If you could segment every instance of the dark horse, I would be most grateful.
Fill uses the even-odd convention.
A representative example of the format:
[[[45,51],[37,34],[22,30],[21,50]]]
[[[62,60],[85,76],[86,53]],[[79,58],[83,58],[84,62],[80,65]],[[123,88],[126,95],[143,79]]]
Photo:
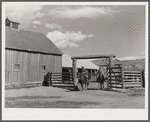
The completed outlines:
[[[88,89],[89,82],[88,79],[87,74],[83,72],[79,73],[78,74],[78,79],[81,86],[83,92],[83,87],[85,84],[85,90]]]
[[[98,87],[98,91],[101,87],[102,90],[104,88],[104,84],[105,78],[103,74],[101,73],[100,72],[97,76]]]
[[[44,76],[44,80],[42,84],[44,86],[52,86],[51,76],[51,72],[49,72],[45,75]]]

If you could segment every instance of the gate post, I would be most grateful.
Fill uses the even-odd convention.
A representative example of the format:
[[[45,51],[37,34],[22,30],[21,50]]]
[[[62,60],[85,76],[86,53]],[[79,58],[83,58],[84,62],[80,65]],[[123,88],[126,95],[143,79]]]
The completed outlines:
[[[111,74],[111,70],[110,70],[112,66],[112,57],[109,57],[109,73],[110,81],[108,82],[109,86],[109,90],[111,87],[111,77],[112,79]]]
[[[121,65],[121,77],[122,87],[124,90],[124,76],[123,67]]]
[[[107,80],[107,89],[109,89],[109,74],[108,73],[109,69],[108,58],[106,58],[106,68]]]
[[[91,69],[90,76],[90,80],[93,81],[92,75],[92,71]]]
[[[76,71],[77,71],[76,63],[76,59],[74,57],[72,60],[73,74],[73,79],[74,89],[78,89],[78,84],[77,75],[76,77],[77,73]]]

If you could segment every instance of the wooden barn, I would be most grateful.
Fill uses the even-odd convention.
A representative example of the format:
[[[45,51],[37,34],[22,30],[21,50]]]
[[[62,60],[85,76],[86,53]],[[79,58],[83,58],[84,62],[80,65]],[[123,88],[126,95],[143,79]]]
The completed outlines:
[[[62,53],[55,45],[52,41],[47,38],[44,34],[25,30],[18,29],[19,23],[11,21],[7,17],[6,21],[5,34],[6,41],[5,46],[5,85],[16,85],[18,86],[28,84],[42,83],[44,79],[44,75],[46,75],[48,71],[55,72],[62,72]]]

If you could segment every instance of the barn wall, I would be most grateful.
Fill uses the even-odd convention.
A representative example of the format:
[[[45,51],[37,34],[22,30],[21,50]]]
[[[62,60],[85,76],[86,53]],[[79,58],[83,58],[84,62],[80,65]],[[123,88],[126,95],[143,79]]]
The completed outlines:
[[[6,85],[19,85],[24,84],[28,82],[43,82],[44,76],[45,75],[50,71],[55,72],[62,72],[62,57],[57,55],[47,55],[36,53],[22,52],[11,50],[6,50],[5,53],[5,81]],[[45,69],[41,68],[44,67],[45,67]]]

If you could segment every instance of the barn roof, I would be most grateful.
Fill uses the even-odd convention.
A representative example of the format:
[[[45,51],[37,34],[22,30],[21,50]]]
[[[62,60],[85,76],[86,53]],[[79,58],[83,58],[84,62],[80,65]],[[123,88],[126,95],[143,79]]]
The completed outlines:
[[[62,55],[62,53],[51,40],[48,39],[44,34],[40,33],[34,32],[23,30],[21,30],[21,29],[17,31],[9,29],[8,27],[5,28],[6,34],[5,32],[6,36],[5,35],[6,39],[6,42],[5,47],[11,49],[22,50],[27,51],[38,52],[52,54]]]
[[[13,20],[13,21],[7,18],[6,17],[6,21],[13,22],[11,23],[21,24],[17,22]]]
[[[81,68],[82,66],[86,68],[87,69],[98,69],[99,67],[95,65],[95,64],[88,60],[77,60],[77,68]],[[62,67],[68,67],[68,68],[72,67],[72,61],[70,56],[64,55],[62,57]]]

